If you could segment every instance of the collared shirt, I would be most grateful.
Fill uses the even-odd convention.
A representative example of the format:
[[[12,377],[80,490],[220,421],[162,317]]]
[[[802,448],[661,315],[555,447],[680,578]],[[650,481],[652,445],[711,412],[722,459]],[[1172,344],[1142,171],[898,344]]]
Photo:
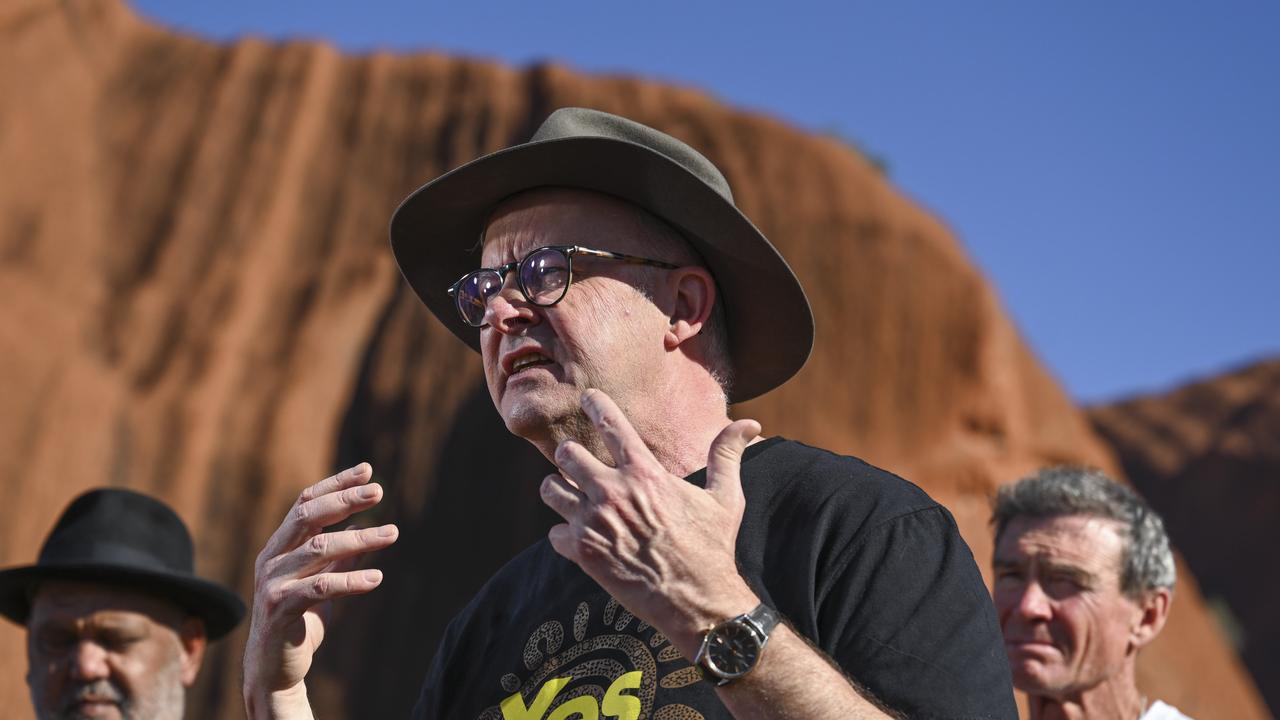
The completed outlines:
[[[1148,709],[1139,720],[1193,720],[1183,714],[1174,707],[1157,700]]]

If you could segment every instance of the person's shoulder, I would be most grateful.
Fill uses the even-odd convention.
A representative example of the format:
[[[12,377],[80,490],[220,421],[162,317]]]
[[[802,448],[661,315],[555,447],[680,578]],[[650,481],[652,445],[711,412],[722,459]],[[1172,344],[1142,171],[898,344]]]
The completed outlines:
[[[826,537],[833,535],[845,538],[842,542],[856,544],[878,533],[892,533],[894,528],[923,523],[937,527],[942,532],[950,532],[955,524],[949,512],[914,483],[854,456],[844,455],[783,438],[772,438],[758,445],[768,444],[743,461],[742,482],[747,501],[746,527],[765,529],[789,527],[797,521],[810,532]]]
[[[853,502],[874,511],[874,515],[885,516],[903,515],[940,506],[920,487],[896,474],[850,455],[844,455],[797,441],[779,437],[766,441],[771,444],[743,466],[752,481],[767,485],[780,498],[790,496],[808,497],[823,503],[840,503]]]

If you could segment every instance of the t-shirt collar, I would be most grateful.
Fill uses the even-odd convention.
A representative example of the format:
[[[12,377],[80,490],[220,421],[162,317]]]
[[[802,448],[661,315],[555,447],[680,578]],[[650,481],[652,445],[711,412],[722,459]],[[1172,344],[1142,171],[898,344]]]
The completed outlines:
[[[745,465],[769,448],[785,440],[779,436],[773,436],[748,446],[743,453],[742,464]],[[706,481],[706,468],[704,467],[685,477],[687,481],[700,487],[705,487]]]

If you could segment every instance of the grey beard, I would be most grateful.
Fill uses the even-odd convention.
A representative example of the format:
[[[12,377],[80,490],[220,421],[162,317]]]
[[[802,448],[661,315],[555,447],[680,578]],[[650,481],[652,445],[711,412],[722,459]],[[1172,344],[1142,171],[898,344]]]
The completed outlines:
[[[124,720],[136,720],[136,716],[133,712],[133,703],[115,683],[108,679],[102,679],[89,683],[81,683],[73,687],[62,699],[58,708],[44,708],[36,701],[35,708],[38,720],[80,720],[83,716],[74,709],[74,705],[80,700],[91,696],[116,702]]]
[[[72,707],[76,701],[88,696],[105,697],[117,703],[123,720],[182,720],[184,713],[185,689],[181,682],[180,669],[176,663],[168,663],[160,671],[155,679],[157,691],[154,697],[140,699],[127,696],[112,680],[104,679],[77,686],[62,702],[62,707],[55,709],[42,708],[37,702],[35,708],[38,720],[85,720],[83,716]]]

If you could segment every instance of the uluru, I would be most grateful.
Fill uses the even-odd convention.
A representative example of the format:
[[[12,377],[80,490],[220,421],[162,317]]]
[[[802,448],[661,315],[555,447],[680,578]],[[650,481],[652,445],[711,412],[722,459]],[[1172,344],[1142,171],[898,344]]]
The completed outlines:
[[[799,131],[776,118],[729,107],[705,92],[631,77],[588,75],[557,64],[515,67],[430,53],[346,55],[320,42],[207,41],[153,26],[118,0],[13,0],[0,8],[0,233],[0,464],[8,499],[0,508],[0,567],[30,562],[58,513],[73,496],[94,485],[128,486],[173,504],[193,530],[200,572],[251,596],[254,556],[301,489],[337,469],[368,459],[388,498],[366,523],[395,521],[403,539],[377,559],[388,579],[378,593],[340,605],[314,674],[312,698],[332,719],[406,716],[446,622],[501,562],[545,533],[553,520],[536,495],[546,462],[528,444],[508,435],[493,410],[475,356],[423,308],[399,276],[388,247],[387,222],[398,201],[422,182],[479,155],[524,140],[554,108],[576,104],[615,112],[664,130],[699,148],[726,173],[739,205],[785,254],[813,301],[818,341],[806,368],[783,388],[734,409],[778,434],[864,458],[913,480],[952,511],[980,566],[991,556],[988,498],[996,487],[1048,463],[1097,465],[1157,495],[1197,481],[1192,459],[1223,465],[1250,436],[1267,449],[1255,479],[1274,475],[1274,449],[1230,413],[1189,419],[1199,406],[1175,401],[1151,410],[1178,419],[1193,449],[1165,449],[1164,439],[1126,438],[1115,420],[1145,407],[1080,410],[1028,348],[992,289],[943,221],[904,197],[872,163],[844,142]],[[1192,572],[1183,564],[1172,621],[1139,665],[1141,686],[1197,718],[1269,718],[1255,683],[1207,608]],[[241,718],[239,667],[246,627],[215,647],[189,705],[192,718]],[[0,624],[0,697],[7,717],[29,718],[23,629]],[[1221,577],[1187,550],[1193,569],[1219,593],[1230,594],[1238,576]],[[1185,520],[1170,506],[1175,539]]]

